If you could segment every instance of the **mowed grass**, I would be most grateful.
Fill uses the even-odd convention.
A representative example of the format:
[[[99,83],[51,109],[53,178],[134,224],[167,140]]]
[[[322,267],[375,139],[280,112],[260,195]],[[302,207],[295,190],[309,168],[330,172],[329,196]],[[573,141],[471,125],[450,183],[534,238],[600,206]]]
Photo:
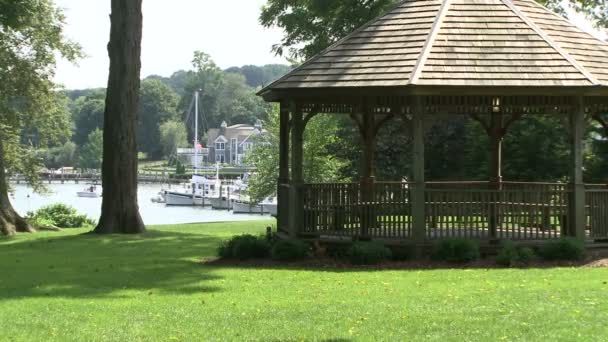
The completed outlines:
[[[72,230],[59,233],[41,233],[0,240],[0,340],[17,341],[158,341],[249,340],[267,341],[334,340],[404,341],[408,340],[471,341],[519,340],[535,341],[601,341],[608,335],[608,269],[454,270],[408,271],[259,269],[201,266],[200,259],[213,256],[219,240],[241,233],[262,233],[269,222],[230,223],[153,227],[147,235],[136,237],[101,237],[82,235],[83,230]]]

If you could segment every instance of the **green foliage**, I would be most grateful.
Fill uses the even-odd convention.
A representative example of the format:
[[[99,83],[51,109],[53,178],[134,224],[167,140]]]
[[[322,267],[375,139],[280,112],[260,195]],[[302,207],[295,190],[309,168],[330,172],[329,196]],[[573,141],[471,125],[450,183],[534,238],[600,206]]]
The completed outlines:
[[[243,75],[246,79],[247,85],[254,88],[262,87],[268,85],[285,74],[291,69],[289,66],[280,64],[270,64],[265,66],[246,65],[242,67],[234,67],[224,70],[228,73],[237,73]]]
[[[230,124],[253,124],[258,119],[265,119],[272,105],[264,102],[261,97],[256,96],[254,88],[247,85],[245,77],[237,73],[223,71],[216,65],[211,56],[201,51],[195,51],[193,62],[194,71],[188,71],[185,79],[184,94],[180,102],[180,109],[185,113],[189,113],[189,108],[195,90],[201,90],[199,105],[201,113],[206,117],[199,122],[199,133],[209,128],[217,128],[224,121]],[[192,125],[188,124],[190,139],[194,136]],[[193,116],[189,115],[191,121]]]
[[[392,255],[391,250],[382,244],[377,242],[356,242],[348,249],[348,255],[351,263],[355,265],[370,265],[377,264],[390,259]]]
[[[568,174],[569,157],[570,151],[569,133],[566,126],[558,117],[548,116],[525,116],[520,120],[514,122],[504,139],[503,146],[504,161],[503,174],[506,179],[513,181],[556,181],[564,179]],[[468,148],[465,157],[465,169],[469,179],[488,179],[488,164],[489,155],[488,151],[489,141],[486,133],[477,122],[470,121],[468,127],[469,134],[465,144]]]
[[[407,245],[405,246],[400,246],[392,247],[391,250],[392,255],[391,259],[395,261],[404,261],[411,260],[415,255],[414,246]]]
[[[479,243],[476,241],[468,239],[455,238],[453,239],[447,239],[437,242],[433,254],[433,258],[437,260],[452,262],[468,262],[476,260],[480,257]]]
[[[497,264],[508,267],[522,265],[526,265],[534,259],[535,255],[534,251],[528,247],[518,245],[511,241],[507,241],[503,243],[503,244],[496,258]]]
[[[188,134],[185,126],[182,122],[176,121],[168,121],[160,125],[160,144],[162,148],[162,154],[166,157],[172,156],[176,153],[176,149],[179,148],[188,146],[187,135]]]
[[[178,175],[185,175],[186,173],[186,167],[180,161],[176,161],[175,170],[175,174]]]
[[[105,90],[95,90],[80,97],[73,102],[71,110],[74,123],[73,141],[80,146],[84,145],[87,141],[90,134],[97,129],[102,130],[104,123],[105,99]]]
[[[271,251],[271,255],[273,259],[283,261],[290,261],[303,259],[307,257],[310,248],[308,244],[302,241],[298,240],[278,240],[273,246]]]
[[[586,251],[584,241],[573,238],[561,238],[561,239],[549,241],[541,246],[539,250],[539,256],[546,260],[553,261],[553,260],[574,261],[581,260],[586,256]]]
[[[343,159],[338,157],[329,150],[340,139],[337,135],[339,118],[328,115],[319,115],[311,120],[307,125],[304,135],[303,157],[304,177],[306,182],[331,182],[344,180],[340,175],[340,171],[345,163]],[[256,145],[245,157],[245,163],[254,166],[258,171],[251,177],[248,188],[249,194],[253,200],[258,202],[269,196],[273,195],[276,191],[276,181],[278,177],[279,155],[279,117],[278,108],[274,108],[264,126],[269,132],[261,138],[265,141]]]
[[[85,169],[101,169],[102,160],[103,156],[103,131],[97,129],[92,132],[89,135],[87,143],[83,146],[80,153],[80,157],[79,166]]]
[[[397,0],[382,0],[368,1],[352,0],[330,1],[306,0],[268,0],[262,11],[260,18],[261,24],[266,27],[280,27],[286,33],[281,42],[273,47],[274,52],[280,55],[286,54],[295,59],[310,58],[360,26],[379,15],[398,2]]]
[[[42,150],[39,152],[43,160],[44,166],[48,168],[57,169],[63,167],[75,167],[77,163],[77,147],[75,143],[69,141],[64,144],[60,146]]]
[[[141,82],[139,109],[138,112],[138,150],[147,153],[150,158],[155,159],[160,159],[168,146],[163,143],[162,130],[165,123],[178,119],[177,106],[179,101],[178,96],[170,87],[159,80],[145,80]]]
[[[262,236],[258,237],[251,235],[241,235],[233,237],[229,240],[222,242],[218,249],[218,256],[225,258],[234,258],[242,260],[264,258],[270,256],[271,247],[269,242]]]
[[[42,208],[34,212],[28,212],[26,219],[35,225],[42,226],[55,226],[61,228],[80,228],[92,226],[96,223],[85,215],[80,215],[75,208],[64,204],[54,204]]]
[[[72,62],[80,57],[80,47],[65,38],[63,31],[65,20],[63,13],[51,0],[25,0],[21,1],[0,1],[0,158],[0,162],[7,176],[20,172],[37,191],[43,188],[38,177],[42,160],[36,155],[34,147],[46,147],[51,144],[56,144],[69,135],[69,116],[66,97],[53,82],[57,58],[62,57]]]

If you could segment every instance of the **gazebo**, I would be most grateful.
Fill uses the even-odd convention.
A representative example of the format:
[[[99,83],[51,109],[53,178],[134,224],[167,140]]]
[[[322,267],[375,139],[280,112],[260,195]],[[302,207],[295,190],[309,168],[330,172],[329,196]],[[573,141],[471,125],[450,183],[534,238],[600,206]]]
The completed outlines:
[[[280,177],[278,181],[278,230],[287,237],[306,239],[369,239],[423,245],[437,239],[460,237],[492,242],[502,239],[536,241],[570,236],[593,241],[608,240],[608,187],[583,183],[583,138],[586,125],[595,119],[608,128],[603,115],[608,114],[608,45],[532,0],[407,0],[350,34],[260,92],[266,101],[280,103]],[[571,135],[570,183],[525,183],[503,181],[501,173],[501,143],[511,123],[527,115],[553,115],[563,117]],[[425,180],[425,123],[449,115],[466,115],[481,124],[489,136],[491,178],[483,182],[429,182]],[[302,157],[303,133],[308,121],[317,114],[349,115],[358,126],[364,142],[364,171],[359,182],[344,184],[307,184],[303,182]],[[376,180],[374,174],[375,137],[380,127],[398,115],[410,120],[413,143],[413,172],[409,181],[387,182]]]

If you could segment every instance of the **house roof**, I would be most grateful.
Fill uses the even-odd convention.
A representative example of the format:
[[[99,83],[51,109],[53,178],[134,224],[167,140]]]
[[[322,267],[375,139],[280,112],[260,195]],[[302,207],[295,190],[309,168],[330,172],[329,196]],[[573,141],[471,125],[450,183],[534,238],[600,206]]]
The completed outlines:
[[[407,0],[400,3],[390,11],[357,30],[261,91],[261,96],[276,90],[330,88],[416,87],[422,86],[501,87],[608,87],[608,45],[532,0]]]

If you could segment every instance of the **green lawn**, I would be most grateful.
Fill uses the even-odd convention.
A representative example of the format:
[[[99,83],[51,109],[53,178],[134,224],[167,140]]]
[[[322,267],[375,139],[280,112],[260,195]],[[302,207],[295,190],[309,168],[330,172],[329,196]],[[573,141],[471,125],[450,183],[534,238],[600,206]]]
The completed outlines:
[[[17,341],[156,341],[245,340],[273,341],[284,340],[414,340],[463,341],[526,340],[601,341],[608,337],[608,269],[386,271],[302,270],[278,269],[244,269],[200,266],[200,258],[212,256],[219,241],[233,234],[263,232],[266,222],[154,227],[145,237],[100,237],[80,235],[82,230],[19,236],[10,240],[0,239],[0,340]]]

